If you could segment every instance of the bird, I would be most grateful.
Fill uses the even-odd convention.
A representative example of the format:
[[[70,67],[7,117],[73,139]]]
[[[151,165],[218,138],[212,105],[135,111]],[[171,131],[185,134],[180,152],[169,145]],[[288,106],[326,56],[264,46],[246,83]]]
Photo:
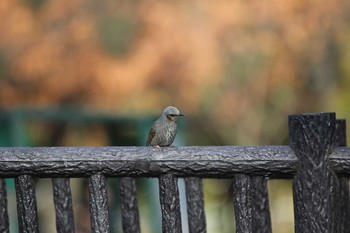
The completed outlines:
[[[172,106],[167,106],[164,110],[162,114],[153,124],[149,132],[146,143],[147,146],[160,147],[165,147],[170,146],[173,142],[175,138],[177,131],[177,125],[176,121],[178,116],[184,116],[177,108]]]

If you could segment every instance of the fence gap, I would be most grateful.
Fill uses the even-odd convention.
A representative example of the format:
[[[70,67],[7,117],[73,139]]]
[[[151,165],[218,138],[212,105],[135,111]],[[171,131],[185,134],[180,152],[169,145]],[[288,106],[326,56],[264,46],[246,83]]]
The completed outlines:
[[[136,186],[136,182],[134,178],[128,177],[119,178],[120,191],[121,207],[122,221],[123,233],[139,233],[140,231],[140,227],[139,212],[137,194]]]
[[[54,199],[56,218],[56,225],[57,233],[74,233],[74,221],[73,208],[71,191],[70,184],[70,178],[52,178],[53,188]]]
[[[8,211],[7,198],[6,183],[5,179],[1,178],[0,179],[0,232],[3,233],[9,233],[9,222]]]
[[[187,209],[188,217],[189,233],[206,233],[206,221],[204,204],[203,185],[202,179],[198,177],[185,177],[186,197]]]
[[[37,206],[36,202],[35,187],[34,181],[32,177],[28,175],[21,175],[15,178],[15,183],[17,203],[18,220],[19,228],[19,232],[24,233],[39,233],[38,221]]]
[[[180,206],[179,196],[178,185],[177,177],[172,174],[166,174],[159,176],[159,183],[160,201],[162,216],[162,229],[163,233],[182,233],[181,217]]]
[[[109,233],[110,229],[109,224],[109,210],[108,203],[107,186],[106,177],[101,174],[95,174],[89,177],[89,202],[91,222],[91,228],[93,233]]]
[[[332,233],[339,232],[340,207],[339,198],[339,181],[332,171],[328,163],[328,157],[336,146],[336,124],[335,113],[321,113],[317,114],[289,115],[289,136],[291,146],[300,161],[299,167],[293,181],[294,212],[295,214],[295,233],[310,232],[323,232]]]

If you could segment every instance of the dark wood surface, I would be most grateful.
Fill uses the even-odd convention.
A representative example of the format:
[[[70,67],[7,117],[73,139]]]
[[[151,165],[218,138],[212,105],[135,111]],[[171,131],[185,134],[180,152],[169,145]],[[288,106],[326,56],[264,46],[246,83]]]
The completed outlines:
[[[54,202],[56,217],[56,225],[57,233],[75,233],[74,224],[74,220],[73,207],[71,191],[70,184],[70,178],[52,178]]]
[[[160,203],[162,215],[162,233],[182,233],[181,217],[180,204],[177,177],[171,174],[166,174],[159,177],[159,189]]]
[[[218,178],[232,178],[234,174],[241,173],[282,178],[292,178],[298,166],[298,161],[292,150],[289,146],[211,146],[202,147],[193,146],[189,147],[176,147],[164,148],[142,147],[50,147],[4,148],[0,148],[0,177],[13,177],[19,174],[29,174],[38,177],[86,177],[96,173],[101,173],[107,176],[129,176],[156,177],[162,174],[171,173],[177,176],[194,176]]]
[[[123,233],[141,233],[140,226],[139,213],[137,193],[136,186],[136,182],[134,178],[128,177],[123,177],[119,179],[121,206],[122,221]]]
[[[18,218],[19,232],[24,233],[39,233],[39,225],[38,220],[37,207],[34,181],[32,177],[28,175],[21,175],[15,178],[15,183],[17,203],[17,210]]]
[[[95,174],[89,177],[89,204],[90,208],[91,230],[92,233],[110,233],[109,214],[108,198],[107,191],[107,186],[106,177],[100,174]]]
[[[136,186],[134,177],[158,177],[159,181],[160,202],[162,213],[162,228],[164,233],[182,233],[179,193],[177,183],[178,177],[185,177],[186,191],[190,232],[206,233],[206,225],[202,178],[226,178],[233,179],[235,212],[237,232],[271,233],[271,227],[267,183],[268,178],[293,179],[294,210],[295,216],[295,232],[315,232],[344,233],[348,231],[350,223],[349,185],[350,167],[350,148],[346,147],[345,120],[336,121],[334,113],[289,115],[289,128],[290,146],[200,146],[159,148],[147,147],[28,147],[0,148],[0,178],[15,177],[19,227],[20,232],[38,232],[39,226],[37,213],[34,178],[53,177],[57,232],[74,232],[72,204],[69,183],[69,177],[87,177],[89,181],[89,200],[92,232],[109,232],[109,216],[106,178],[111,177],[119,177],[120,184],[123,225],[124,232],[140,233]],[[9,232],[6,191],[4,179],[0,179],[0,230],[5,233]]]
[[[328,160],[330,155],[337,145],[336,134],[336,119],[334,113],[323,113],[319,114],[289,115],[289,132],[290,144],[299,160],[300,160],[300,165],[293,181],[293,194],[295,222],[295,233],[312,232],[320,232],[334,233],[339,232],[340,207],[339,196],[340,192],[339,181],[329,165]]]
[[[6,184],[5,179],[0,179],[0,232],[3,233],[9,233],[9,219],[7,205],[7,197]]]
[[[187,209],[188,217],[189,233],[206,233],[206,220],[204,203],[203,184],[202,179],[198,177],[185,177],[186,197]]]

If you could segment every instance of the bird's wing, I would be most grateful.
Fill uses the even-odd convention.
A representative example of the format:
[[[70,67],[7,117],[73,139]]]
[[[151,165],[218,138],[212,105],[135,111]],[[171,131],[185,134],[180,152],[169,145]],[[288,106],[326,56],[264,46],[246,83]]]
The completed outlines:
[[[151,142],[154,137],[156,133],[155,128],[154,130],[154,126],[152,126],[149,132],[148,137],[146,143],[147,146],[151,145]]]

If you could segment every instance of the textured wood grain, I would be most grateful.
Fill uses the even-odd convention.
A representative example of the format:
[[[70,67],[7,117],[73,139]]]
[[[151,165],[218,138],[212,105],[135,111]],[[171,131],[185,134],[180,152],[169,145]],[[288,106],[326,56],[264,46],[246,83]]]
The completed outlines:
[[[267,181],[264,177],[259,177],[251,176],[243,174],[238,174],[234,176],[233,183],[233,192],[235,212],[236,224],[237,233],[247,233],[251,232],[254,233],[271,233],[271,224],[269,208],[267,186]]]
[[[5,179],[0,179],[0,233],[9,233],[9,221],[7,205],[7,199],[6,184]]]
[[[349,178],[347,177],[339,177],[340,187],[340,196],[338,202],[341,203],[340,207],[339,232],[341,233],[345,233],[349,231],[350,227],[350,201],[349,182]],[[347,145],[346,138],[346,121],[342,119],[343,120],[337,120],[336,123],[336,137],[337,145],[341,147],[345,147]]]
[[[38,232],[38,221],[33,177],[53,177],[58,232],[74,232],[74,224],[68,179],[55,177],[89,177],[89,190],[92,232],[109,232],[109,219],[106,176],[120,177],[123,220],[123,232],[140,232],[136,189],[134,177],[159,177],[159,185],[163,232],[180,233],[182,229],[177,177],[185,177],[190,232],[206,232],[204,207],[201,178],[233,178],[235,208],[237,227],[237,232],[271,233],[271,224],[268,203],[267,182],[266,178],[294,178],[293,189],[295,211],[295,233],[316,232],[339,233],[348,232],[350,228],[349,182],[350,170],[350,148],[346,147],[345,121],[335,121],[335,113],[289,115],[289,126],[290,146],[268,146],[172,147],[164,148],[142,147],[67,147],[23,148],[0,148],[0,177],[15,177],[18,215],[20,232]],[[0,232],[8,232],[7,204],[4,179],[0,183]]]
[[[329,159],[329,163],[332,168],[333,171],[342,176],[346,176],[349,177],[350,175],[350,147],[337,147],[332,153]]]
[[[252,216],[254,211],[252,189],[252,180],[249,175],[241,174],[235,174],[233,181],[233,191],[234,205],[236,224],[236,233],[253,233],[253,220]]]
[[[91,225],[92,233],[110,233],[109,216],[108,198],[107,193],[107,184],[105,176],[99,174],[95,174],[89,177],[89,203],[90,211]]]
[[[35,192],[35,185],[32,177],[28,175],[21,175],[15,178],[15,183],[17,202],[17,210],[18,216],[19,232],[24,233],[38,233],[39,230],[36,199]]]
[[[159,180],[160,203],[162,214],[162,233],[182,233],[181,217],[178,184],[177,177],[172,174],[160,175]]]
[[[234,174],[239,173],[284,178],[291,178],[294,174],[298,165],[298,161],[290,147],[286,146],[228,146],[210,147],[172,147],[164,148],[142,147],[63,147],[29,148],[0,148],[0,177],[12,177],[22,173],[33,175],[37,177],[85,177],[97,173],[101,173],[107,176],[137,176],[156,177],[162,174],[171,173],[177,176],[194,176],[222,178],[232,178]]]
[[[322,113],[318,114],[293,115],[289,116],[289,131],[290,143],[300,161],[300,166],[295,176],[293,183],[294,208],[295,218],[295,233],[307,232],[323,233],[334,233],[339,232],[340,205],[339,201],[339,181],[332,171],[328,163],[328,159],[336,145],[336,122],[334,113]]]
[[[271,220],[269,206],[268,190],[267,183],[268,180],[264,177],[260,177],[254,176],[250,179],[252,179],[252,185],[253,207],[254,212],[253,217],[253,232],[256,233],[271,233],[272,231],[271,224]]]
[[[120,189],[121,206],[122,218],[123,233],[139,233],[140,231],[139,211],[138,207],[138,203],[135,179],[130,177],[124,177],[119,179]]]
[[[204,204],[203,185],[202,179],[197,177],[185,177],[186,196],[187,210],[188,215],[189,233],[206,233],[206,220]]]
[[[52,178],[53,185],[54,203],[55,207],[56,219],[56,225],[57,233],[71,233],[75,232],[74,227],[74,221],[73,208],[71,192],[70,185],[70,180],[67,178]]]

